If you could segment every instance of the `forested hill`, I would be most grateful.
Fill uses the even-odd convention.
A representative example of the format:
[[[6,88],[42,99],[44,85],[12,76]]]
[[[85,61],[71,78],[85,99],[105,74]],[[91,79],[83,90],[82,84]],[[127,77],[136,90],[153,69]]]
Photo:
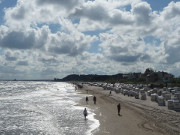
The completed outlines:
[[[114,83],[118,82],[125,83],[151,83],[162,84],[166,84],[166,86],[168,82],[170,84],[173,86],[180,86],[180,76],[179,78],[175,78],[173,77],[175,76],[170,73],[162,71],[154,71],[153,69],[149,68],[147,68],[144,73],[138,72],[140,73],[128,73],[124,74],[120,73],[113,75],[101,75],[91,74],[87,75],[81,74],[82,75],[76,74],[72,74],[65,77],[61,79],[55,78],[54,77],[54,81],[61,81],[65,82],[72,81],[90,82],[103,82]]]
[[[102,82],[107,81],[105,82],[112,81],[116,81],[123,76],[121,75],[123,74],[109,75],[96,75],[92,74],[88,75],[83,75],[71,74],[73,75],[69,75],[63,78],[64,79],[58,79],[56,78],[53,80],[58,81],[66,81],[64,82],[71,81],[77,81],[92,82],[96,82],[94,81],[98,82]]]

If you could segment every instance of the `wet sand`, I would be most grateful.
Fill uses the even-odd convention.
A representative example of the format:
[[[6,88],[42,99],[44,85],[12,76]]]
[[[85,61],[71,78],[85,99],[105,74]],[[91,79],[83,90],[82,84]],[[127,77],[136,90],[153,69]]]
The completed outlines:
[[[109,95],[109,90],[104,90],[100,87],[91,86],[87,85],[84,85],[83,89],[77,90],[81,93],[84,94],[84,97],[89,96],[89,103],[87,104],[85,100],[85,98],[80,101],[80,105],[87,107],[94,111],[95,115],[95,118],[99,120],[100,124],[100,126],[98,130],[94,133],[92,134],[99,135],[154,135],[180,135],[180,113],[175,111],[169,110],[165,107],[158,106],[156,102],[151,102],[149,98],[147,100],[143,101],[138,99],[134,99],[134,97],[131,97],[125,96],[121,94],[117,94],[114,92],[112,92],[112,95]],[[117,110],[117,104],[121,102],[121,114],[119,117]],[[91,95],[95,95],[97,98],[97,102],[95,105],[93,102],[93,96]],[[88,89],[88,94],[87,92]]]

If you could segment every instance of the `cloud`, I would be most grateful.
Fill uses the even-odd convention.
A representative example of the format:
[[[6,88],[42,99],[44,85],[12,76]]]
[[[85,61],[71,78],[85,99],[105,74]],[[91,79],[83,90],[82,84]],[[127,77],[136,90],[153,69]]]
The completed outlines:
[[[150,62],[148,63],[152,62],[152,58],[151,55],[147,54],[142,54],[140,58],[140,61],[145,62]]]
[[[17,53],[16,55],[11,52],[12,51],[7,51],[5,54],[5,59],[8,61],[16,61],[17,59],[17,55],[16,57]]]
[[[3,29],[0,36],[0,46],[4,48],[19,49],[24,49],[41,48],[41,49],[45,46],[46,40],[47,42],[49,30],[48,27],[44,26],[44,27],[36,29],[37,30],[32,29],[27,31],[10,31],[10,29],[6,31],[6,33],[3,32]],[[0,30],[1,32],[1,28]]]
[[[12,29],[16,30],[16,31],[20,29],[24,29],[31,24],[31,19],[30,21],[31,16],[30,13],[32,13],[33,9],[30,9],[31,6],[27,4],[23,4],[23,2],[17,1],[17,3],[15,7],[11,7],[7,8],[4,9],[4,14],[5,12],[4,18],[6,26],[7,26]]]
[[[72,16],[83,17],[91,19],[89,20],[101,21],[105,20],[109,17],[106,10],[102,5],[97,5],[94,4],[90,5],[86,5],[83,7],[77,8],[73,14],[72,15]]]
[[[127,63],[132,62],[130,63],[135,62],[136,62],[140,56],[141,55],[134,55],[136,56],[131,55],[127,56],[128,55],[112,55],[110,58],[118,62],[129,62]]]
[[[49,23],[56,24],[60,22],[58,20],[61,18],[68,17],[68,15],[70,11],[70,9],[67,9],[69,4],[70,6],[71,4],[74,6],[78,4],[79,3],[78,1],[75,5],[74,3],[76,2],[75,0],[68,3],[64,1],[55,1],[55,0],[51,2],[49,1],[39,1],[46,4],[43,4],[39,5],[36,0],[30,0],[32,1],[26,0],[22,1],[18,0],[16,6],[4,9],[5,14],[4,18],[6,25],[12,29],[17,30],[21,29],[25,29],[38,26],[40,24],[51,24]],[[67,6],[67,8],[63,5],[62,4],[60,9],[59,7],[61,3],[65,3]],[[59,5],[58,6],[55,2],[59,3]],[[50,2],[52,4],[47,4]]]
[[[28,34],[27,35],[23,32],[11,31],[13,32],[9,32],[6,36],[4,36],[2,40],[1,38],[0,44],[2,47],[16,49],[28,49],[33,47],[34,45],[35,39],[34,34],[35,33],[31,32]]]
[[[42,55],[44,56],[39,56],[38,60],[40,61],[44,64],[54,63],[58,63],[58,60],[52,56],[47,56],[49,55],[46,56]]]
[[[27,61],[19,61],[18,60],[17,65],[22,66],[28,66],[29,65]]]
[[[96,21],[103,23],[106,23],[110,25],[117,25],[121,24],[126,25],[131,24],[133,23],[132,16],[127,12],[122,12],[121,10],[117,9],[112,9],[107,6],[107,3],[104,4],[106,5],[102,5],[102,3],[94,2],[89,2],[80,7],[75,9],[75,11],[69,16],[72,17],[78,17],[83,19],[84,18],[91,20]]]
[[[165,42],[165,49],[167,56],[168,54],[167,59],[167,63],[170,64],[174,64],[179,62],[180,60],[180,56],[179,52],[180,48],[180,40],[179,40],[173,44],[169,43],[170,42]]]
[[[120,24],[125,25],[132,25],[134,23],[133,16],[128,12],[123,12],[119,10],[113,10],[113,12],[111,13],[109,21],[111,25],[112,23],[113,27],[115,25],[122,25]]]
[[[180,5],[180,2],[176,2],[176,3],[172,1],[172,2],[169,3],[168,6],[163,9],[162,15],[163,15],[165,19],[171,19],[177,16],[180,16],[180,7],[179,9]]]
[[[86,18],[81,18],[80,22],[78,22],[80,23],[75,25],[79,31],[83,31],[82,32],[87,31],[91,31],[106,30],[108,28],[108,24],[107,24],[103,22],[100,23],[96,21],[90,20]]]
[[[163,9],[163,10],[160,14],[159,20],[159,24],[160,24],[158,29],[156,33],[156,37],[159,37],[163,42],[164,54],[166,55],[165,60],[166,64],[170,64],[171,66],[176,65],[179,61],[180,60],[179,58],[180,56],[179,56],[180,42],[179,38],[180,34],[180,24],[178,23],[180,20],[180,9],[179,11],[180,2],[170,2],[168,6]]]
[[[71,34],[59,33],[56,35],[52,35],[51,38],[50,42],[51,46],[50,45],[48,50],[53,53],[60,54],[66,54],[70,56],[74,56],[82,54],[83,51],[87,50],[90,45],[90,43],[96,40],[96,38],[94,37],[86,36],[81,33],[82,34],[78,33],[75,33],[78,35]]]
[[[4,73],[6,73],[2,75],[4,79],[10,78],[8,79],[12,78],[11,79],[13,78],[14,80],[13,76],[14,78],[14,75],[21,74],[22,72],[23,71],[19,71],[14,68],[15,67],[11,67],[3,66],[1,64],[0,68],[1,74]]]
[[[113,54],[121,53],[129,51],[128,50],[128,48],[126,47],[121,47],[119,46],[115,47],[117,46],[113,46],[110,48],[110,52]]]
[[[134,14],[136,22],[138,26],[145,25],[150,25],[152,21],[154,18],[152,12],[152,10],[149,4],[145,2],[141,2],[143,3],[139,3],[132,6],[131,12]]]
[[[180,19],[179,12],[180,2],[170,2],[168,6],[163,9],[163,11],[152,11],[151,5],[140,0],[112,0],[103,1],[95,0],[96,1],[82,0],[26,0],[22,1],[18,0],[15,6],[4,9],[5,14],[4,19],[5,23],[0,26],[0,59],[2,64],[0,67],[1,75],[5,76],[7,72],[10,79],[14,73],[17,78],[23,78],[23,76],[16,74],[22,73],[31,78],[47,78],[62,77],[72,73],[80,73],[112,74],[120,72],[144,71],[146,67],[151,67],[159,69],[164,69],[178,73],[170,67],[179,67],[180,56],[178,54],[180,43],[179,39],[180,33]],[[153,37],[159,41],[158,43],[145,41],[145,37]],[[99,47],[101,51],[94,50]],[[4,70],[6,66],[8,70]],[[12,69],[13,66],[17,69]]]
[[[26,11],[24,7],[20,7],[18,10],[17,9],[15,13],[14,11],[11,15],[13,19],[14,17],[14,19],[19,21],[25,18],[25,15]]]
[[[145,46],[143,41],[142,40],[138,40],[138,38],[135,34],[137,33],[131,33],[126,35],[116,34],[105,33],[100,35],[100,38],[102,42],[100,46],[102,47],[104,51],[104,55],[112,60],[119,62],[137,62],[139,61],[142,56],[143,58],[145,52],[143,53],[141,52],[145,50]]]
[[[67,8],[68,10],[71,9],[76,6],[82,1],[80,0],[37,0],[37,4],[40,6],[45,5],[51,5],[58,6],[56,5]]]

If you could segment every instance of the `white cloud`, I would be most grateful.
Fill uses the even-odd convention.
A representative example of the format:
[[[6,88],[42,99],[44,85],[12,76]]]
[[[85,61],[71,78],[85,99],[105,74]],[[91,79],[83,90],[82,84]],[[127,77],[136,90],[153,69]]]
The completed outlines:
[[[166,56],[166,63],[171,65],[174,64],[178,63],[180,59],[179,51],[180,47],[180,42],[179,38],[180,34],[180,25],[178,22],[180,21],[180,17],[179,12],[180,14],[179,5],[180,7],[180,2],[171,2],[168,6],[164,8],[162,12],[160,13],[159,22],[159,27],[157,31],[156,32],[156,37],[159,37],[164,43],[164,49]]]
[[[48,27],[44,26],[44,27],[36,29],[22,30],[16,31],[9,29],[8,30],[5,26],[5,30],[4,29],[0,29],[0,34],[1,32],[0,39],[0,46],[4,48],[19,49],[24,49],[39,48],[43,48],[47,40],[49,31]],[[5,31],[7,32],[5,34],[4,30]]]
[[[71,10],[68,9],[72,6],[75,8],[75,6],[79,5],[80,1],[78,3],[77,0],[72,0],[71,2],[67,3],[67,1],[63,1],[55,0],[51,1],[45,0],[47,1],[42,1],[30,0],[32,1],[26,0],[22,1],[18,0],[17,3],[18,4],[14,7],[9,8],[5,9],[5,14],[4,18],[5,18],[6,25],[12,29],[25,29],[29,27],[36,26],[40,24],[48,24],[52,23],[54,24],[59,23],[59,18],[66,18]],[[40,3],[45,3],[41,5]],[[64,3],[64,5],[62,4],[61,6],[61,3]],[[57,2],[58,4],[58,5],[56,4]],[[75,3],[77,4],[72,4]]]
[[[154,18],[152,14],[152,10],[149,4],[145,2],[141,2],[143,3],[140,3],[132,5],[132,11],[130,11],[134,14],[136,22],[138,26],[141,25],[145,25],[149,26]]]
[[[84,25],[88,30],[92,30],[95,28],[102,29],[103,26],[105,30],[108,26],[108,25],[111,27],[115,25],[130,25],[133,23],[133,19],[132,15],[128,12],[124,12],[118,9],[115,9],[118,7],[118,3],[116,6],[114,3],[110,3],[109,1],[99,2],[96,1],[92,2],[88,2],[82,6],[76,9],[70,16],[71,18],[75,17],[76,18],[80,18],[80,23],[78,27],[82,30],[83,27],[84,29]]]
[[[31,32],[26,36],[24,32],[20,32],[12,31],[2,38],[0,43],[2,47],[5,47],[15,49],[13,48],[20,49],[28,49],[33,47],[34,45],[35,39],[34,34],[35,33]]]
[[[8,73],[7,77],[11,78],[13,73],[18,78],[23,78],[22,73],[29,78],[47,78],[62,77],[72,73],[80,73],[114,74],[121,72],[141,71],[144,72],[145,68],[152,67],[159,70],[163,69],[176,73],[179,66],[180,57],[179,53],[180,47],[180,42],[179,38],[180,34],[180,9],[179,11],[180,2],[172,2],[160,12],[152,11],[151,7],[147,2],[143,2],[140,0],[105,0],[94,0],[96,1],[80,0],[26,0],[22,1],[18,0],[17,5],[14,7],[8,8],[4,10],[5,14],[4,18],[5,24],[0,26],[0,60],[2,61],[2,65],[0,66],[1,76],[4,76]],[[157,39],[157,42],[154,41],[150,42],[144,39],[148,37]],[[54,32],[52,29],[52,24],[58,26]],[[91,46],[92,45],[101,50],[100,53]],[[93,49],[94,53],[89,53],[87,49]]]
[[[105,56],[109,58],[118,62],[125,63],[132,63],[140,61],[150,61],[148,60],[152,58],[146,53],[145,52],[145,44],[141,40],[139,41],[137,36],[133,34],[121,35],[120,33],[118,34],[108,34],[104,33],[106,34],[101,34],[101,39],[102,43],[101,46],[104,50],[104,52]],[[143,52],[145,53],[142,53]]]
[[[36,0],[37,4],[40,6],[49,5],[47,6],[52,5],[55,7],[59,8],[59,6],[62,8],[64,8],[68,10],[70,10],[78,5],[83,1],[81,0]]]
[[[97,22],[90,20],[86,18],[82,18],[79,23],[79,24],[74,25],[76,26],[78,30],[83,32],[84,31],[97,31],[95,30],[99,31],[97,30],[103,30],[108,28],[108,25],[107,24],[102,22],[102,23]]]
[[[102,21],[107,19],[108,17],[108,12],[107,12],[105,7],[104,6],[99,4],[99,5],[93,3],[91,4],[86,4],[82,7],[76,9],[74,13],[73,12],[72,16],[82,17],[89,18],[91,20],[98,21]]]
[[[180,15],[180,7],[179,9],[180,5],[180,2],[176,2],[176,3],[172,1],[173,2],[170,2],[168,6],[163,9],[162,15],[163,15],[165,19],[171,19],[177,17],[179,17]]]
[[[61,33],[57,33],[56,35],[52,35],[51,38],[50,42],[51,46],[49,46],[49,51],[53,53],[62,54],[67,54],[71,56],[74,56],[82,54],[82,52],[83,52],[89,48],[91,42],[95,41],[97,39],[94,37],[86,36],[80,33],[69,34]]]
[[[8,61],[16,61],[17,59],[18,53],[15,52],[15,53],[9,50],[5,52],[5,59]]]

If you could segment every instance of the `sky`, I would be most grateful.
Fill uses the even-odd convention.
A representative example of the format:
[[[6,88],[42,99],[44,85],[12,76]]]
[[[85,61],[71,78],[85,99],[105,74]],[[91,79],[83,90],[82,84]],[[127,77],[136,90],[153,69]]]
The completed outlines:
[[[0,79],[45,79],[62,78],[70,74],[89,74],[110,75],[119,73],[144,72],[147,68],[151,68],[156,71],[163,71],[171,73],[176,76],[180,76],[180,4],[180,0],[94,0],[0,0]]]

